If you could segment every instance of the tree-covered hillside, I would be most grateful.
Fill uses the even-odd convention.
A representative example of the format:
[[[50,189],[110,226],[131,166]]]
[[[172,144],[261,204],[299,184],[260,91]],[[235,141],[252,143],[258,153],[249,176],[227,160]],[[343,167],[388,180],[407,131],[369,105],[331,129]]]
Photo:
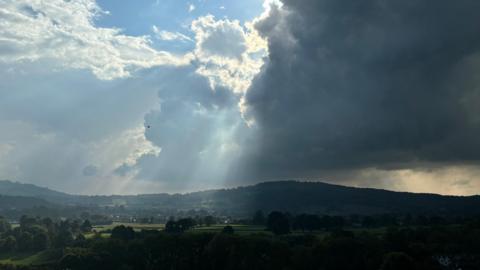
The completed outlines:
[[[461,197],[457,196],[444,196],[433,194],[421,194],[362,188],[355,188],[316,182],[279,181],[280,182],[268,182],[250,186],[227,189],[203,191],[183,194],[154,194],[130,196],[87,196],[71,195],[33,186],[9,182],[0,182],[0,194],[12,194],[40,198],[55,204],[68,205],[111,207],[122,206],[122,209],[159,211],[163,212],[174,211],[204,210],[232,216],[249,216],[255,208],[268,212],[276,209],[295,213],[302,212],[339,215],[362,214],[403,213],[438,215],[471,215],[480,214],[480,196]]]

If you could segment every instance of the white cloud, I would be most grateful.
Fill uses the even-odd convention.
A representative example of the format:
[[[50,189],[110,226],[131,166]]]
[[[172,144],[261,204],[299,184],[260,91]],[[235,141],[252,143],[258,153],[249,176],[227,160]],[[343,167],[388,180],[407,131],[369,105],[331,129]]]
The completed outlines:
[[[102,161],[101,159],[100,164],[112,164],[108,171],[110,171],[124,164],[131,166],[135,165],[138,159],[144,155],[149,155],[158,156],[162,152],[160,148],[152,144],[145,136],[145,128],[144,125],[123,131],[121,135],[115,135],[105,139],[102,143],[98,145],[99,147],[97,152],[107,153]],[[113,164],[110,159],[112,156],[121,157]]]
[[[170,41],[193,42],[193,40],[189,37],[179,32],[171,32],[163,30],[160,30],[156,25],[152,26],[152,30],[154,33],[156,38],[163,41]]]
[[[264,0],[263,4],[264,12],[261,16],[266,16],[270,13],[272,5],[273,6],[275,6],[279,8],[283,7],[283,2],[282,4],[281,0]]]
[[[145,138],[144,115],[152,109],[158,106],[158,90],[161,84],[161,74],[144,73],[142,77],[134,77],[122,80],[107,81],[99,80],[87,70],[63,69],[53,72],[53,64],[45,60],[40,60],[30,63],[0,64],[0,179],[7,179],[30,182],[74,193],[108,193],[114,191],[127,193],[131,190],[120,190],[115,181],[130,182],[133,188],[135,182],[130,175],[121,177],[112,172],[121,164],[134,164],[140,156],[147,154],[155,156],[161,151]],[[85,173],[85,168],[95,169]]]
[[[193,12],[196,8],[195,5],[194,5],[190,3],[188,6],[188,10],[189,12]]]
[[[236,92],[244,92],[263,64],[262,56],[266,55],[266,41],[260,38],[250,22],[243,26],[236,20],[217,20],[211,15],[200,17],[192,22],[191,29],[195,33],[196,47],[195,52],[177,56],[171,53],[154,49],[148,36],[129,36],[121,33],[121,29],[96,27],[95,19],[104,13],[94,0],[85,0],[69,1],[55,0],[49,1],[5,0],[0,9],[0,62],[13,64],[21,62],[28,62],[46,59],[56,64],[54,69],[71,68],[91,70],[98,78],[106,80],[131,76],[133,71],[163,65],[189,65],[195,56],[199,64],[198,73],[209,78],[212,86],[219,85],[231,88]],[[185,34],[161,30],[156,26],[152,26],[155,37],[161,40],[186,42],[194,40]]]
[[[215,20],[214,15],[206,15],[208,16],[200,17],[192,22],[191,30],[194,31],[197,43],[197,49],[196,53],[201,57],[218,56],[229,58],[240,58],[247,49],[246,40],[244,30],[238,21],[236,20],[231,21],[227,19],[223,20]]]
[[[248,88],[254,76],[259,72],[263,62],[262,58],[267,52],[267,43],[258,34],[252,25],[248,23],[243,27],[239,21],[226,19],[217,20],[211,14],[200,18],[193,21],[191,28],[195,34],[196,44],[195,55],[199,64],[197,71],[200,74],[208,78],[213,89],[217,85],[223,86],[229,88],[238,93],[244,93]]]
[[[175,56],[170,53],[153,49],[147,36],[141,36],[137,37],[125,35],[118,29],[97,27],[94,23],[95,19],[103,12],[94,0],[61,1],[63,0],[39,1],[15,0],[3,0],[0,9],[0,61],[6,63],[16,63],[20,61],[34,61],[40,59],[51,59],[58,62],[58,67],[89,69],[99,78],[106,80],[130,76],[132,72],[142,68],[147,68],[160,65],[183,65],[188,64],[190,60],[189,56]]]
[[[16,122],[0,122],[1,126],[8,126],[15,129],[15,135],[22,130],[27,134],[16,139],[12,138],[12,142],[8,147],[8,155],[0,156],[0,179],[10,179],[30,182],[51,187],[73,193],[90,194],[113,193],[132,193],[129,189],[118,185],[118,181],[125,184],[130,183],[130,189],[136,188],[134,175],[128,175],[120,176],[114,173],[115,169],[123,163],[135,165],[138,158],[146,154],[157,156],[161,150],[145,139],[143,126],[125,130],[121,133],[105,137],[101,140],[83,142],[64,135],[57,131],[39,131],[31,124]]]

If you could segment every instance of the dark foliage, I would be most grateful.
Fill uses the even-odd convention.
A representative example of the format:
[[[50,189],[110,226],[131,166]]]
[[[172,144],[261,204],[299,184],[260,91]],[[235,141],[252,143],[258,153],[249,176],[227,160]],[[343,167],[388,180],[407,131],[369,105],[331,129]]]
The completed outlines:
[[[225,226],[222,230],[223,233],[228,234],[234,234],[234,230],[232,226]]]
[[[125,240],[123,241],[133,240],[135,237],[135,233],[133,229],[134,228],[123,226],[125,225],[121,225],[113,228],[111,232],[111,238],[114,239]]]
[[[81,232],[83,222],[66,220],[56,222],[46,219],[23,217],[20,226],[6,231],[0,234],[0,247],[8,253],[15,251],[24,251],[57,250],[61,251],[48,265],[28,267],[1,266],[0,269],[85,269],[91,270],[128,269],[195,269],[250,270],[254,269],[315,270],[388,270],[395,269],[432,270],[447,270],[454,269],[475,270],[480,267],[480,219],[469,219],[457,224],[438,224],[437,218],[428,217],[424,218],[431,225],[393,225],[379,233],[374,229],[353,230],[346,225],[347,218],[340,222],[334,217],[301,214],[295,217],[277,210],[268,215],[267,224],[277,231],[278,236],[273,236],[269,233],[235,234],[232,226],[225,226],[220,233],[190,233],[180,229],[193,226],[190,219],[181,219],[170,223],[176,230],[174,234],[168,231],[144,230],[136,233],[130,226],[118,226],[111,230],[111,238],[94,237],[87,240]],[[294,220],[291,226],[298,226],[294,234],[282,234],[291,230],[289,220]],[[392,218],[372,217],[372,220],[387,222]],[[360,221],[362,217],[351,217],[350,222]],[[321,234],[309,232],[318,230],[312,225],[319,226]],[[395,217],[396,221],[406,218],[401,216]],[[340,224],[348,227],[334,226],[329,224]],[[411,216],[412,224],[418,217]]]
[[[190,229],[196,225],[195,221],[191,218],[185,218],[177,221],[169,220],[165,225],[165,231],[169,233],[181,233],[185,231]]]
[[[288,218],[286,214],[277,211],[273,211],[268,215],[267,222],[267,230],[268,230],[272,231],[275,235],[279,235],[286,234],[290,233],[290,223]]]

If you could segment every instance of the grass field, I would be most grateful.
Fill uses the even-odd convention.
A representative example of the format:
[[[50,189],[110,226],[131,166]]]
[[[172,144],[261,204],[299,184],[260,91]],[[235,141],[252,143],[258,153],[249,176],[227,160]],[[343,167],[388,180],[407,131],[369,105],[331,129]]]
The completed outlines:
[[[94,230],[102,235],[102,237],[108,237],[110,234],[110,230],[117,226],[122,225],[132,227],[135,231],[148,230],[164,230],[165,224],[150,224],[128,223],[123,223],[115,222],[110,225],[94,226],[93,229]],[[234,229],[235,233],[242,234],[242,235],[256,233],[270,233],[265,230],[263,226],[245,225],[234,224],[230,224]],[[218,225],[206,226],[199,226],[194,228],[189,231],[190,233],[213,232],[220,232],[227,225],[223,224],[216,224]],[[87,238],[93,237],[94,233],[85,234]]]
[[[265,230],[264,226],[247,225],[229,224],[229,225],[233,227],[235,233],[243,235],[248,234],[261,233],[265,233],[269,234],[271,232],[265,231]],[[206,226],[196,227],[189,232],[191,232],[195,233],[202,232],[219,232],[223,230],[223,228],[227,225],[223,224],[217,224],[219,225]]]
[[[112,224],[108,225],[106,225],[94,226],[93,229],[100,232],[103,231],[110,230],[117,226],[122,225],[130,227],[132,227],[134,230],[139,231],[143,229],[148,230],[163,230],[164,228],[164,224],[149,224],[131,223],[127,223],[113,222]]]
[[[35,253],[8,253],[0,255],[0,265],[29,265],[38,266],[50,264],[56,262],[58,258],[62,256],[62,249],[53,249]]]

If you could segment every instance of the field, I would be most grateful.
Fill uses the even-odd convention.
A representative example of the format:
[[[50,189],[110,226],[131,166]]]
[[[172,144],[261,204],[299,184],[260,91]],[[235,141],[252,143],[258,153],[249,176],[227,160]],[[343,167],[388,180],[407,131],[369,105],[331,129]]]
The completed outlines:
[[[129,223],[125,223],[115,222],[110,225],[93,226],[93,231],[97,232],[103,237],[107,237],[110,235],[110,231],[115,227],[121,225],[132,227],[135,231],[148,230],[164,230],[165,224],[151,224]],[[265,233],[269,234],[270,232],[265,231],[264,226],[247,225],[233,224],[228,224],[234,228],[235,233],[242,235],[258,233]],[[187,232],[189,233],[215,232],[220,232],[227,225],[223,224],[215,224],[217,225],[205,226],[199,226],[192,229]],[[94,232],[86,234],[86,237],[89,238],[94,236]]]
[[[266,231],[264,226],[246,225],[232,224],[228,224],[233,228],[235,233],[243,235],[247,234],[262,233],[271,233]],[[196,227],[189,232],[191,232],[195,233],[206,232],[219,232],[223,230],[223,228],[227,225],[223,224],[218,225],[206,226]]]
[[[35,253],[16,253],[12,254],[10,253],[0,254],[0,265],[31,265],[36,266],[47,265],[56,262],[58,258],[62,256],[62,249],[53,249]]]
[[[113,229],[114,227],[122,225],[126,226],[131,227],[136,231],[145,230],[163,230],[164,228],[164,224],[151,224],[131,223],[127,223],[113,222],[112,224],[108,225],[103,225],[95,226],[94,225],[93,230],[99,231],[99,232]]]

